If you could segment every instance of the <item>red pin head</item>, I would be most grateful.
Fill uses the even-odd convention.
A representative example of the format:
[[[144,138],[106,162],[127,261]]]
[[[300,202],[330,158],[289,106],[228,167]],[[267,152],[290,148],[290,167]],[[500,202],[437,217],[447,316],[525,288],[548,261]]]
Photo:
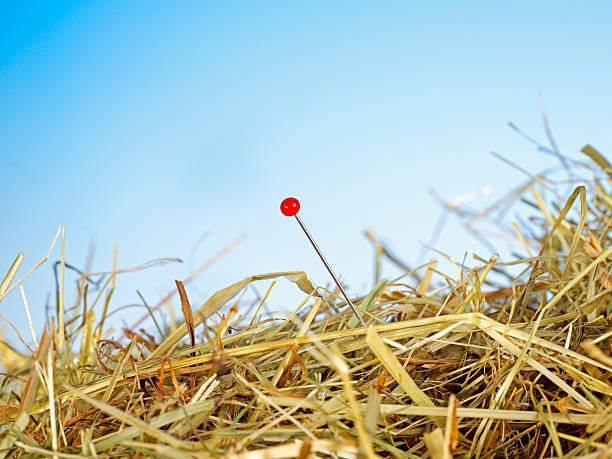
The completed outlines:
[[[290,217],[296,215],[300,209],[300,203],[296,198],[290,197],[283,200],[280,206],[281,211],[284,216]]]

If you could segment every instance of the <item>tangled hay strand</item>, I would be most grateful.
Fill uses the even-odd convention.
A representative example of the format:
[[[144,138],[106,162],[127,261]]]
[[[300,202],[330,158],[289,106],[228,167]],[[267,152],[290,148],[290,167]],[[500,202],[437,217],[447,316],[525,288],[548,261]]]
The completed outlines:
[[[599,152],[588,146],[583,150],[594,163],[581,163],[563,158],[570,178],[558,183],[543,175],[535,176],[482,213],[449,205],[477,237],[489,237],[480,226],[493,221],[498,232],[516,242],[526,253],[503,262],[496,255],[472,268],[454,263],[453,276],[438,271],[434,260],[391,282],[381,278],[369,294],[355,301],[369,326],[363,329],[336,294],[313,286],[303,272],[274,273],[249,277],[219,292],[193,311],[182,283],[177,282],[184,320],[159,327],[158,337],[141,330],[125,330],[120,338],[105,326],[118,271],[115,267],[103,283],[92,284],[93,274],[81,273],[76,304],[65,308],[58,294],[58,324],[50,323],[31,351],[23,353],[3,341],[0,348],[5,372],[0,387],[0,458],[20,455],[60,457],[231,457],[238,458],[377,457],[605,457],[612,454],[612,370],[610,317],[612,292],[610,226],[612,221],[611,166]],[[258,312],[267,294],[256,305],[250,318],[239,314],[236,299],[252,282],[273,281],[283,276],[305,293],[304,301],[280,324],[262,319]],[[19,256],[0,285],[0,301],[29,275],[13,281],[24,257]],[[502,216],[518,201],[532,210],[529,222],[504,223]],[[383,258],[401,263],[368,231],[376,250],[376,273]],[[223,314],[216,312],[234,301],[234,306]],[[588,179],[577,177],[578,171],[591,173]],[[60,270],[68,267],[62,255]],[[571,184],[571,194],[562,190]]]

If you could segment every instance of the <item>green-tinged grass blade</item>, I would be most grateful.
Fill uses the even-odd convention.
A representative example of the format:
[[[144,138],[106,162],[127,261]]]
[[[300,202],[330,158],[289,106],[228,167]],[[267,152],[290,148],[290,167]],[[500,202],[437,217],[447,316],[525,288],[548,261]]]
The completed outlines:
[[[147,421],[149,430],[154,429],[156,430],[160,428],[186,418],[195,416],[203,412],[209,411],[214,405],[213,400],[207,400],[189,405],[181,406],[170,411],[157,416]],[[144,430],[138,425],[134,425],[115,433],[94,440],[95,447],[97,452],[105,451],[114,446],[119,445],[124,441],[132,439],[141,434]]]
[[[373,327],[370,326],[366,340],[372,351],[376,355],[378,359],[395,379],[405,392],[415,404],[426,406],[435,406],[433,402],[418,386],[402,366],[395,356],[391,352],[387,346],[377,334]]]
[[[8,289],[10,284],[15,276],[24,259],[24,254],[20,251],[0,284],[0,303],[5,295]]]
[[[103,395],[102,400],[104,403],[108,403],[115,388],[117,382],[122,376],[124,366],[128,359],[131,358],[133,349],[135,344],[135,340],[133,339],[127,349],[123,353],[118,363],[115,367],[113,374],[109,383]]]
[[[305,273],[300,270],[295,272],[283,272],[266,274],[251,276],[224,289],[218,291],[209,298],[198,310],[193,312],[194,323],[194,327],[205,321],[211,315],[230,301],[235,297],[246,287],[251,283],[259,280],[272,279],[280,277],[284,277],[294,283],[304,292],[308,294],[312,293],[315,289],[308,279]],[[183,338],[187,335],[187,326],[183,323],[151,354],[150,359],[162,357]]]
[[[356,306],[357,309],[363,317],[367,316],[364,313],[368,312],[378,297],[384,290],[389,281],[385,279],[381,279],[362,301]],[[348,321],[348,328],[353,328],[358,327],[360,323],[358,318],[353,314]]]
[[[30,415],[35,401],[36,401],[38,389],[40,385],[39,375],[35,370],[37,364],[40,364],[47,355],[51,340],[50,333],[45,329],[41,338],[34,361],[24,391],[18,411],[16,419],[11,429],[12,430],[20,433],[24,431],[31,419]],[[18,437],[14,435],[9,430],[0,443],[0,459],[4,458]]]
[[[588,144],[583,147],[581,151],[590,157],[601,169],[607,173],[610,178],[612,178],[612,167],[606,158],[597,150],[593,147]]]
[[[125,412],[117,408],[85,394],[70,386],[66,386],[67,391],[76,396],[80,399],[97,408],[118,420],[133,427],[137,433],[144,433],[160,440],[170,445],[178,448],[185,447],[189,448],[189,444],[177,438],[162,431],[153,423],[144,421]],[[98,449],[99,444],[95,447]]]

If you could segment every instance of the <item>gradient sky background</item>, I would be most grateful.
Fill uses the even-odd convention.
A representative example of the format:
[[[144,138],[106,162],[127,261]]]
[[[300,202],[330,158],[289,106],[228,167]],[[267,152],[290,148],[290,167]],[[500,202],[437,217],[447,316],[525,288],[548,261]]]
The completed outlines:
[[[59,225],[67,226],[66,261],[82,268],[91,242],[95,245],[94,271],[110,270],[113,244],[118,243],[120,269],[132,267],[156,257],[180,257],[186,262],[120,277],[112,307],[138,301],[137,287],[151,303],[241,232],[248,237],[188,288],[194,308],[215,291],[254,273],[304,269],[315,283],[325,285],[331,281],[295,222],[280,215],[278,204],[287,194],[301,198],[303,219],[353,294],[365,293],[372,285],[372,249],[361,230],[368,225],[407,262],[414,265],[422,243],[429,239],[441,209],[426,190],[430,187],[446,200],[488,184],[494,194],[473,204],[481,207],[525,178],[489,154],[495,150],[534,173],[556,163],[507,127],[510,120],[535,137],[545,141],[538,100],[541,93],[558,145],[567,156],[582,158],[579,150],[587,141],[604,153],[611,151],[612,5],[608,2],[258,2],[50,2],[2,3],[0,18],[0,270],[3,276],[20,249],[26,255],[21,274],[42,257]],[[44,324],[44,305],[54,286],[50,262],[24,283],[38,329]],[[489,256],[490,252],[450,221],[436,246],[461,260],[465,252]],[[267,302],[270,310],[292,310],[302,296],[282,281]],[[18,290],[0,303],[0,313],[23,330],[27,322]],[[122,314],[130,323],[143,312],[131,309]],[[197,240],[208,231],[211,235],[198,245]],[[59,244],[50,259],[59,260]],[[67,286],[75,277],[67,273]],[[386,267],[385,275],[398,274]]]

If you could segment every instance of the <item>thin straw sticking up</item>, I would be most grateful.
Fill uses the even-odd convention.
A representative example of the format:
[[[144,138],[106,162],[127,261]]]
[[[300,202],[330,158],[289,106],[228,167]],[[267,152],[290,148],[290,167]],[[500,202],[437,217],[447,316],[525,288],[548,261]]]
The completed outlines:
[[[34,271],[41,265],[46,261],[47,261],[61,231],[61,227],[59,227],[53,240],[47,252],[43,258],[37,263],[23,276],[10,287],[4,294],[0,294],[0,301],[15,288],[19,285]]]
[[[190,282],[224,255],[245,238],[244,233],[236,238],[195,271],[184,281],[184,285]],[[177,290],[172,290],[155,306],[150,309],[155,312],[158,309],[171,298],[176,294]],[[149,314],[145,314],[129,328],[133,330],[144,322],[149,316]],[[128,335],[124,334],[122,338],[124,338]]]
[[[52,448],[54,452],[58,452],[57,425],[55,406],[54,372],[54,355],[53,346],[50,346],[47,355],[47,386],[49,401],[49,409],[51,432]],[[59,456],[54,455],[54,459]]]
[[[11,281],[12,281],[23,261],[24,257],[23,253],[19,251],[19,253],[15,259],[8,272],[0,284],[0,302],[7,292],[9,286]]]
[[[60,285],[58,303],[59,341],[59,348],[61,349],[65,348],[65,329],[64,306],[64,285],[65,263],[65,227],[62,226],[61,230],[62,238],[61,252],[60,271]]]
[[[38,348],[38,344],[36,335],[32,320],[25,293],[24,289],[22,285],[19,285],[24,304],[30,329],[34,340],[35,346],[37,348]]]
[[[180,297],[182,310],[190,339],[190,343],[193,348],[195,345],[195,329],[193,316],[192,309],[183,284],[180,280],[175,280],[178,292]],[[190,387],[193,389],[195,386],[195,373],[192,373],[190,380]],[[191,355],[193,356],[196,354],[192,353]]]

